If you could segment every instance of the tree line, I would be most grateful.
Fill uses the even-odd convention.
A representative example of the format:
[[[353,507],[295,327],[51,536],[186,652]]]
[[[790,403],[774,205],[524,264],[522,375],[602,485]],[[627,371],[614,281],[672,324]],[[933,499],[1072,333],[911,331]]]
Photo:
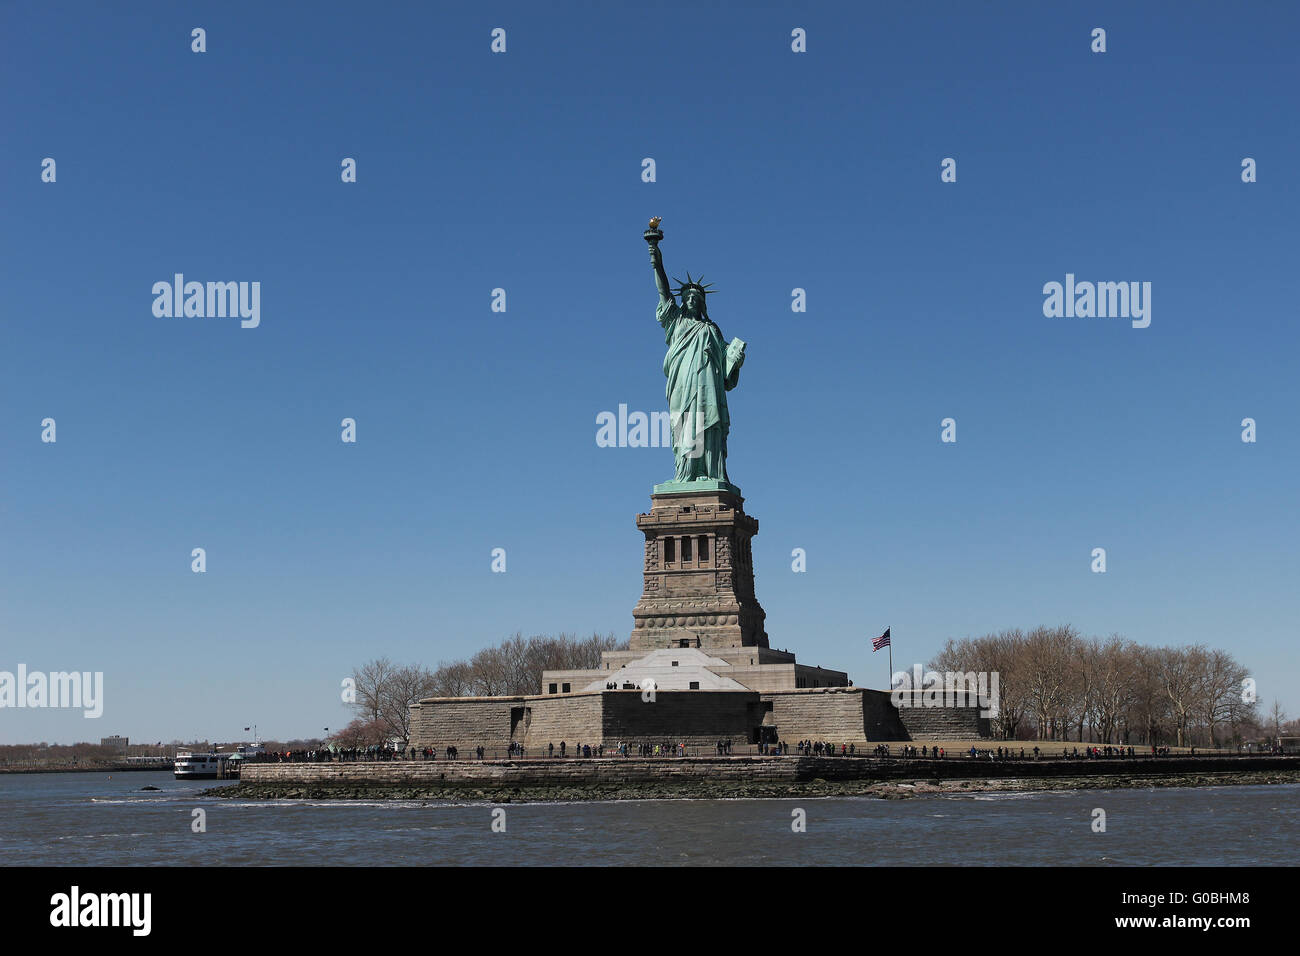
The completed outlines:
[[[1107,638],[1084,637],[1070,625],[1009,630],[961,640],[950,640],[928,666],[935,671],[999,673],[999,700],[994,725],[996,735],[1005,739],[1075,740],[1103,744],[1172,744],[1178,746],[1226,746],[1287,733],[1286,717],[1277,701],[1267,715],[1261,715],[1247,670],[1225,650],[1204,645],[1148,647],[1114,634]]]
[[[396,665],[387,657],[373,659],[353,672],[355,719],[333,739],[341,747],[364,747],[396,737],[409,741],[411,705],[426,697],[510,696],[540,693],[543,670],[598,669],[602,652],[627,648],[629,642],[612,634],[580,638],[573,634],[541,635],[525,638],[519,632],[497,645],[482,649],[469,658],[441,663],[433,670],[418,664]]]
[[[1249,673],[1227,651],[1202,645],[1147,647],[1116,634],[1106,638],[1085,637],[1070,625],[1009,630],[949,642],[927,665],[931,671],[999,673],[999,697],[992,727],[998,737],[1133,745],[1230,746],[1267,737],[1300,735],[1300,721],[1288,720],[1277,701],[1265,714],[1250,692]],[[355,669],[355,719],[332,739],[341,747],[364,747],[394,738],[410,740],[410,705],[429,697],[506,696],[540,694],[543,670],[598,669],[604,651],[626,649],[628,642],[609,634],[580,638],[572,634],[525,637],[518,633],[495,646],[482,649],[467,659],[439,663],[433,671],[419,664],[397,665],[384,656]]]

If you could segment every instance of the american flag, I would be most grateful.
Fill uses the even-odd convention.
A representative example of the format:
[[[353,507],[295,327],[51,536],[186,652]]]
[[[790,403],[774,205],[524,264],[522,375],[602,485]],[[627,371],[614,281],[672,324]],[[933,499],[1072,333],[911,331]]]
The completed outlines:
[[[873,640],[872,643],[874,652],[886,647],[890,646],[890,628],[887,627],[885,631],[880,637]]]

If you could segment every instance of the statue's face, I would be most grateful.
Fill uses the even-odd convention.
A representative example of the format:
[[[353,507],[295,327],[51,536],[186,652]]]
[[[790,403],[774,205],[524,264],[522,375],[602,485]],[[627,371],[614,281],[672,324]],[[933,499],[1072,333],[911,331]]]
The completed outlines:
[[[683,293],[682,300],[683,310],[692,315],[699,315],[703,302],[703,295],[697,290],[692,288],[687,290]]]

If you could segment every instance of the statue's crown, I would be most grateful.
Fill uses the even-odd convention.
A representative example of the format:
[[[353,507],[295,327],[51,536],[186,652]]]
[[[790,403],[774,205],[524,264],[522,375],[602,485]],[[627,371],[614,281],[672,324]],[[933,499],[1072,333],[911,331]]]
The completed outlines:
[[[679,296],[689,289],[694,289],[704,295],[713,294],[709,287],[713,284],[706,285],[702,284],[703,275],[697,280],[692,280],[688,270],[688,274],[687,282],[683,283],[675,277],[673,281],[677,282],[679,285],[676,291]]]

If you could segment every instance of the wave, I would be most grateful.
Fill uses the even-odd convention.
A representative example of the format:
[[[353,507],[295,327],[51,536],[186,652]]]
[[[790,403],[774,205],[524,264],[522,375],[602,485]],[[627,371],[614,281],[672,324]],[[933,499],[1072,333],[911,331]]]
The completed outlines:
[[[137,833],[104,833],[100,834],[86,833],[80,833],[53,837],[53,841],[96,839],[127,838],[137,838],[151,836],[155,834]]]

